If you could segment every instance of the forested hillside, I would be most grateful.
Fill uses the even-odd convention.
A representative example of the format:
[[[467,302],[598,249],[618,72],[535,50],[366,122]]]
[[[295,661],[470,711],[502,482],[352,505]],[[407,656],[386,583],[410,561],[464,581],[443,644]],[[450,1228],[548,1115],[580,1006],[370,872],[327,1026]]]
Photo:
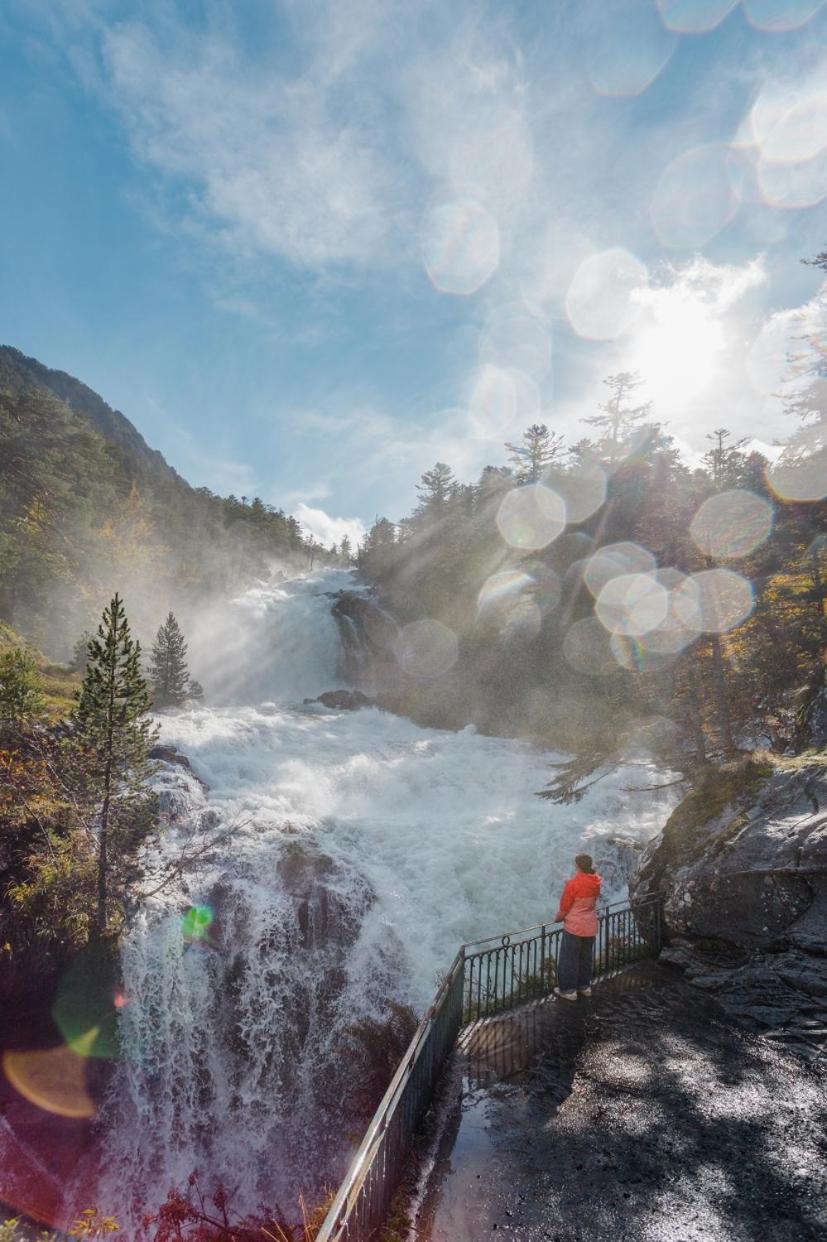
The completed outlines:
[[[397,618],[410,624],[428,618],[445,628],[413,628],[403,662],[412,676],[392,691],[423,721],[458,726],[469,721],[488,731],[538,737],[575,754],[551,786],[551,795],[568,801],[605,762],[648,748],[683,770],[757,746],[782,750],[806,744],[810,707],[824,686],[827,648],[827,446],[826,356],[819,342],[806,342],[783,400],[790,416],[790,439],[773,464],[722,427],[708,436],[709,448],[699,465],[683,461],[655,409],[640,398],[643,377],[623,372],[606,378],[606,399],[587,422],[593,435],[568,443],[539,423],[527,428],[521,443],[504,445],[505,465],[491,465],[473,484],[458,481],[449,464],[439,462],[420,479],[420,504],[398,525],[382,518],[369,530],[358,563]],[[441,649],[447,652],[441,677],[427,676]],[[452,658],[450,634],[458,637],[458,656]]]
[[[256,498],[218,497],[205,488],[192,488],[143,439],[129,421],[78,380],[44,366],[9,347],[0,347],[0,617],[55,657],[67,658],[79,635],[90,628],[116,590],[126,597],[137,633],[148,638],[170,607],[185,612],[206,599],[282,565],[306,566],[312,555],[323,561],[327,555],[307,542],[294,518]]]

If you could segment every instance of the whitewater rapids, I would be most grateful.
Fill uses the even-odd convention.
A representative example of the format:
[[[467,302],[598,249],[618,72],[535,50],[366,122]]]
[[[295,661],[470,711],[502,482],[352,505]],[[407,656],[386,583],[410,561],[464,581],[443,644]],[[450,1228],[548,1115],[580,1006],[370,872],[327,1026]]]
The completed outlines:
[[[342,1133],[342,1101],[348,1090],[347,1040],[360,1020],[384,1017],[389,998],[423,1011],[459,944],[549,919],[576,851],[591,851],[606,873],[608,899],[625,896],[625,871],[612,837],[644,842],[660,829],[670,807],[666,797],[632,789],[653,784],[652,769],[636,765],[603,779],[575,807],[558,807],[534,796],[549,780],[549,756],[528,743],[424,728],[380,710],[332,711],[302,700],[341,685],[342,650],[330,598],[341,589],[359,589],[349,572],[326,571],[255,589],[205,618],[191,635],[190,664],[216,704],[161,715],[161,743],[186,755],[193,771],[171,765],[159,784],[171,821],[151,859],[147,890],[181,852],[208,846],[195,865],[147,901],[123,947],[122,1056],[105,1111],[107,1163],[100,1194],[107,1210],[138,1232],[137,1219],[197,1169],[204,1182],[236,1187],[234,1203],[243,1212],[279,1202],[288,1213],[300,1188],[312,1194],[340,1174],[357,1133]],[[184,935],[182,919],[191,906],[210,907],[212,922],[202,940]]]

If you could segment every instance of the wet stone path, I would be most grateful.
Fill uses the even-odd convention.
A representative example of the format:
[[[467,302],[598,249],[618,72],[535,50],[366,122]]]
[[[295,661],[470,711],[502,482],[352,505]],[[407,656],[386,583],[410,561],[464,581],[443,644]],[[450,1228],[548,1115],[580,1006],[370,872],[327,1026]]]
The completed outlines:
[[[445,1090],[432,1163],[420,1189],[416,1236],[420,1242],[476,1242],[491,1238],[563,1242],[806,1242],[827,1237],[827,1151],[824,1071],[733,1025],[713,1002],[668,969],[651,963],[596,986],[592,1000],[544,1002],[512,1016],[478,1025],[465,1041]]]

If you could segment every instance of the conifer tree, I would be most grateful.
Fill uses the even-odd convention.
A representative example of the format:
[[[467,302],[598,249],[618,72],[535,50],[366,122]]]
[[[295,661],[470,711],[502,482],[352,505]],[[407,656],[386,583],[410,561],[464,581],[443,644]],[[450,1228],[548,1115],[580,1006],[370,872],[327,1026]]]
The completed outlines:
[[[740,482],[746,461],[745,454],[741,451],[748,438],[742,438],[730,444],[731,434],[727,428],[718,428],[706,435],[706,439],[712,442],[712,446],[703,457],[703,465],[711,477],[715,489],[719,491],[734,487]]]
[[[174,614],[170,611],[165,621],[159,628],[152,648],[149,672],[154,707],[158,709],[180,705],[190,696],[188,667],[185,660],[187,645]]]
[[[607,377],[603,382],[610,390],[610,395],[607,401],[599,406],[601,413],[582,419],[586,423],[596,427],[602,432],[602,437],[610,451],[614,451],[623,441],[627,439],[641,421],[648,417],[651,410],[651,402],[645,402],[638,405],[630,405],[630,397],[643,381],[636,372],[621,372]]]
[[[133,875],[136,851],[153,826],[157,799],[146,786],[154,769],[148,755],[158,733],[148,717],[150,699],[140,665],[140,644],[132,639],[122,600],[116,593],[104,613],[96,635],[89,644],[86,672],[71,719],[72,731],[67,743],[69,770],[97,839],[95,928],[99,936],[107,935],[115,907],[122,901],[129,878]]]
[[[551,464],[561,453],[564,438],[561,434],[549,431],[545,424],[533,424],[524,431],[521,444],[517,445],[506,442],[505,447],[510,450],[510,461],[514,464],[516,477],[519,483],[537,483]]]
[[[444,516],[456,488],[456,480],[450,467],[442,462],[437,462],[431,469],[423,473],[416,489],[420,496],[418,515],[437,520]]]

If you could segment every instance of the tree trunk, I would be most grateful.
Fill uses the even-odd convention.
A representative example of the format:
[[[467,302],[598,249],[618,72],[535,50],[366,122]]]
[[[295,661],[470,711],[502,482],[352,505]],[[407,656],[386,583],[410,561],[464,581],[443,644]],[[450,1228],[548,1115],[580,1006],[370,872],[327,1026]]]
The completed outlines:
[[[716,634],[712,634],[709,641],[711,646],[713,671],[712,682],[721,737],[727,754],[732,754],[735,748],[732,732],[727,694],[726,679],[721,647],[720,637]]]
[[[689,685],[688,701],[690,725],[698,763],[702,765],[707,763],[706,740],[704,732],[697,676],[691,654],[687,662],[688,687]]]

